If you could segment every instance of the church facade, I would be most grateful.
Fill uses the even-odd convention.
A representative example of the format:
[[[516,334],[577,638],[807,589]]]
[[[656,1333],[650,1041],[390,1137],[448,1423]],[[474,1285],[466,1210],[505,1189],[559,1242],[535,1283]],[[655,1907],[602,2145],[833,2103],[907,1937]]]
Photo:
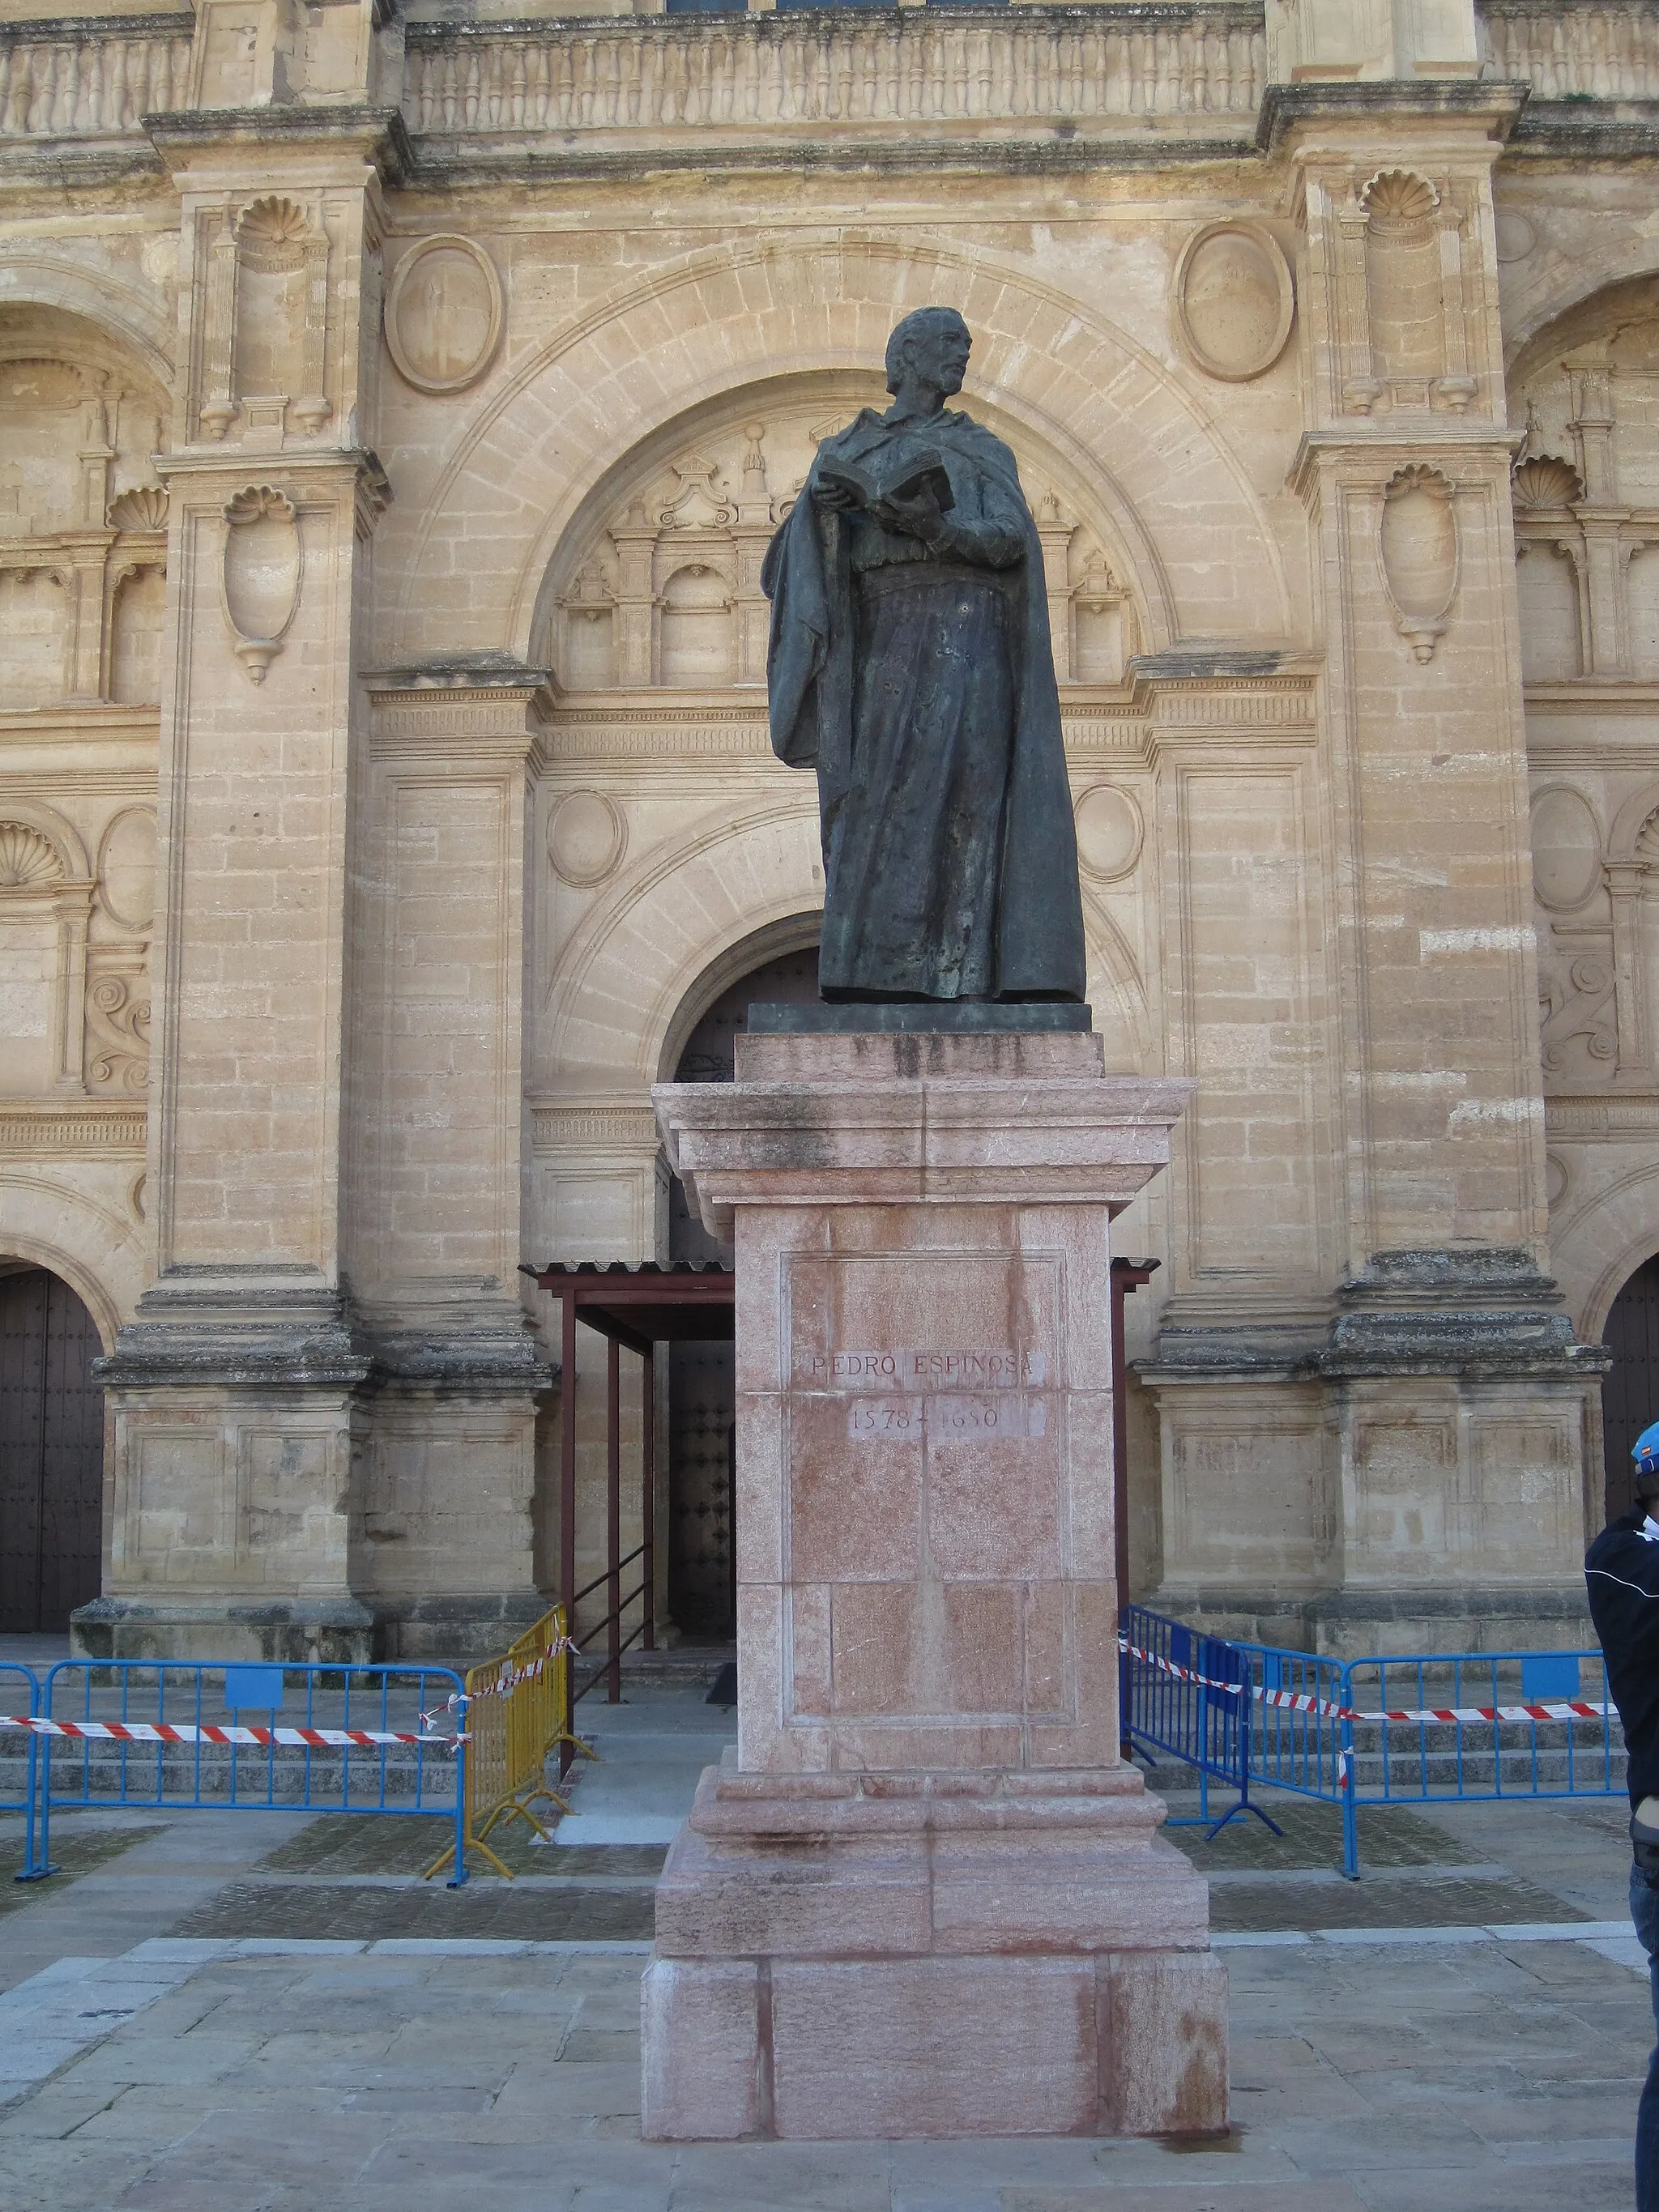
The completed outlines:
[[[1355,1650],[1577,1639],[1582,1547],[1604,1503],[1603,1338],[1659,1247],[1659,26],[1644,4],[1296,0],[552,14],[464,0],[238,0],[38,21],[7,0],[0,51],[0,1318],[37,1279],[76,1313],[102,1443],[52,1455],[52,1330],[42,1323],[40,1474],[6,1476],[8,1617],[58,1606],[93,1650],[446,1653],[494,1648],[557,1587],[556,1337],[525,1264],[706,1257],[661,1162],[650,1085],[718,1066],[744,997],[808,988],[823,890],[813,784],[769,751],[761,562],[821,439],[881,403],[887,333],[915,306],[959,307],[975,341],[963,403],[1014,450],[1041,540],[1083,875],[1091,1002],[1110,1069],[1197,1079],[1171,1169],[1117,1224],[1117,1249],[1160,1264],[1129,1304],[1132,1582],[1170,1609]],[[623,1390],[626,1450],[655,1425],[663,1613],[715,1628],[726,1423],[718,1372],[686,1368],[648,1410]],[[603,1546],[599,1392],[584,1391],[580,1581]],[[76,1520],[53,1493],[72,1458],[94,1491]],[[39,1596],[71,1519],[88,1558]]]

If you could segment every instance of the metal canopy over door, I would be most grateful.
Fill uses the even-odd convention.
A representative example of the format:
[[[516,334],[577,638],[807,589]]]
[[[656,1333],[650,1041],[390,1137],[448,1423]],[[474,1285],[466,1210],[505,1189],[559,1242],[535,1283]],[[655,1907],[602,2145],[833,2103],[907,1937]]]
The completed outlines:
[[[1626,1281],[1613,1304],[1602,1339],[1613,1355],[1613,1364],[1603,1381],[1603,1427],[1607,1511],[1610,1519],[1630,1510],[1635,1503],[1631,1450],[1643,1430],[1659,1417],[1659,1255],[1647,1261]]]
[[[97,1596],[100,1591],[104,1416],[103,1393],[89,1370],[102,1347],[88,1309],[66,1283],[41,1269],[0,1274],[0,1632],[66,1631],[71,1610]]]

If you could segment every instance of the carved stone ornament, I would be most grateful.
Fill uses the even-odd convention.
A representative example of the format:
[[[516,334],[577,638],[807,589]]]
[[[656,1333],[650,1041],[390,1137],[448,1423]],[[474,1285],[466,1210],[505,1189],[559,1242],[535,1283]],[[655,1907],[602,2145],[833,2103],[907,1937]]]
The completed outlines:
[[[439,396],[461,390],[483,374],[499,346],[503,324],[502,292],[499,276],[489,255],[469,238],[442,234],[419,240],[399,260],[389,284],[383,316],[387,345],[398,372],[416,390]]]
[[[162,531],[167,525],[168,503],[166,489],[155,486],[142,486],[125,491],[110,504],[106,518],[108,526],[120,531],[152,532]]]
[[[1515,505],[1521,509],[1560,509],[1574,505],[1584,498],[1584,485],[1577,470],[1566,460],[1547,454],[1521,459],[1512,472],[1511,483]]]
[[[1263,374],[1279,358],[1288,337],[1295,313],[1294,283],[1286,258],[1270,233],[1256,223],[1226,220],[1207,225],[1188,238],[1177,260],[1171,281],[1171,317],[1178,343],[1204,374],[1224,381],[1244,381]]]
[[[1459,580],[1460,555],[1452,484],[1439,471],[1419,464],[1400,470],[1385,489],[1379,538],[1379,563],[1398,628],[1419,662],[1428,663],[1446,627]]]
[[[1077,802],[1075,814],[1079,863],[1084,873],[1098,881],[1114,881],[1132,872],[1139,857],[1144,836],[1143,817],[1137,802],[1128,792],[1109,785],[1097,784],[1084,793]]]
[[[64,878],[64,871],[61,857],[48,839],[27,824],[12,821],[0,823],[0,890],[29,890]]]
[[[556,873],[566,883],[580,889],[597,884],[612,872],[623,858],[626,840],[626,823],[619,810],[607,796],[592,791],[578,791],[563,797],[554,808],[548,828],[548,852]]]
[[[250,486],[235,495],[223,508],[227,525],[222,579],[223,611],[233,635],[233,648],[252,682],[261,684],[293,622],[298,606],[301,581],[301,547],[296,508],[285,494],[270,486]]]
[[[1534,891],[1540,904],[1553,912],[1571,912],[1583,906],[1602,882],[1602,835],[1595,811],[1582,792],[1573,786],[1557,783],[1538,791],[1531,801],[1531,836]]]

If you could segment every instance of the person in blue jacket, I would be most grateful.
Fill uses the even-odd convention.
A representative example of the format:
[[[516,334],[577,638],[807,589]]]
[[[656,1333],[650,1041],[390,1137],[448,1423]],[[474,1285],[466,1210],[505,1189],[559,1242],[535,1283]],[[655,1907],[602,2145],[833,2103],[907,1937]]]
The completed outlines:
[[[1612,1521],[1589,1547],[1584,1564],[1589,1607],[1604,1655],[1608,1689],[1620,1716],[1626,1744],[1633,1862],[1630,1879],[1631,1912],[1638,1936],[1648,1953],[1656,2030],[1659,2033],[1659,1422],[1644,1430],[1633,1449],[1637,1502],[1634,1510]],[[1659,2212],[1659,2049],[1656,2045],[1638,2105],[1636,2144],[1637,2212]]]

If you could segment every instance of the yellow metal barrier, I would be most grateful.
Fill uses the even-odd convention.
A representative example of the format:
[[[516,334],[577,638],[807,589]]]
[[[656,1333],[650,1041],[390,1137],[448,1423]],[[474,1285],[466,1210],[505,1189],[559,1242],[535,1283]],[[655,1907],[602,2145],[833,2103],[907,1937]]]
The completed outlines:
[[[541,1799],[568,1813],[569,1805],[546,1781],[546,1759],[565,1743],[591,1759],[598,1755],[570,1731],[570,1645],[562,1607],[556,1607],[517,1640],[506,1653],[466,1672],[465,1844],[480,1850],[501,1875],[511,1880],[511,1871],[483,1840],[499,1822],[522,1818],[545,1838],[549,1833],[529,1808]],[[426,1872],[429,1880],[453,1860],[453,1844]]]

